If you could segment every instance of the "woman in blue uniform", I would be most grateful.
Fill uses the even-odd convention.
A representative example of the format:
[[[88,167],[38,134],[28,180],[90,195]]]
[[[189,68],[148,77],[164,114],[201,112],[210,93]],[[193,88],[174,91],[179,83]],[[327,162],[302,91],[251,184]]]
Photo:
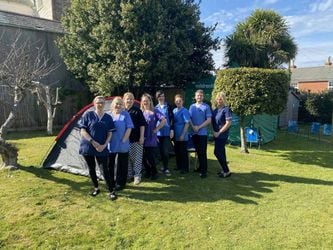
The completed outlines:
[[[157,132],[159,151],[160,149],[160,154],[163,166],[162,170],[164,174],[168,176],[171,175],[168,165],[169,159],[169,154],[171,141],[169,140],[173,138],[174,134],[173,126],[174,120],[173,114],[171,106],[165,100],[165,94],[163,91],[159,90],[156,93],[156,98],[158,102],[158,104],[154,107],[157,109],[163,114],[166,119],[166,124]]]
[[[115,97],[111,104],[111,110],[110,114],[112,118],[116,128],[116,132],[113,132],[111,140],[108,146],[109,152],[109,166],[111,177],[114,177],[116,158],[118,156],[117,162],[116,190],[122,190],[126,184],[128,171],[129,139],[131,131],[134,126],[130,116],[128,112],[124,108],[124,103],[122,97]]]
[[[90,194],[93,196],[97,196],[100,192],[98,181],[96,173],[96,161],[101,169],[103,170],[103,176],[106,182],[107,186],[109,190],[109,198],[114,201],[117,197],[114,191],[115,184],[113,178],[111,178],[108,166],[108,151],[107,146],[112,136],[112,131],[114,131],[115,127],[111,116],[105,113],[104,110],[105,100],[103,96],[96,96],[93,101],[95,109],[96,110],[87,112],[82,118],[79,123],[80,130],[82,138],[81,137],[80,148],[79,153],[83,156],[87,163],[89,170],[89,174],[93,184],[94,188]]]
[[[227,101],[223,92],[219,92],[216,96],[216,107],[212,114],[212,122],[213,132],[215,143],[214,153],[220,164],[222,169],[220,173],[218,173],[218,177],[225,178],[231,176],[231,173],[228,166],[226,156],[225,146],[228,139],[229,129],[231,125],[232,121],[232,113],[230,109],[227,105]]]
[[[188,130],[190,123],[190,116],[189,111],[185,108],[183,106],[184,101],[182,95],[178,94],[175,97],[175,103],[176,107],[173,111],[174,117],[174,139],[175,147],[176,163],[177,169],[179,169],[182,174],[189,172],[189,161],[187,148],[188,144]]]

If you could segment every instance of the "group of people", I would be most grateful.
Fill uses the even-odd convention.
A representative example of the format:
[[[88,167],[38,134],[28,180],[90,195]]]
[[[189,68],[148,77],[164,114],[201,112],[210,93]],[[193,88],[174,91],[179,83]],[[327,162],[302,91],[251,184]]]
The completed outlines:
[[[145,177],[153,180],[157,178],[156,149],[159,148],[162,165],[162,172],[169,177],[171,173],[168,166],[170,147],[173,141],[176,160],[176,170],[180,170],[181,174],[189,173],[188,143],[191,138],[197,154],[199,166],[195,171],[199,172],[201,178],[207,178],[207,153],[208,125],[212,125],[214,141],[215,141],[214,153],[222,168],[218,175],[222,179],[231,175],[227,162],[225,148],[228,137],[228,133],[232,120],[232,112],[228,106],[224,93],[220,92],[216,96],[216,107],[212,112],[209,105],[204,102],[204,90],[196,90],[195,95],[195,102],[187,110],[184,106],[184,99],[182,95],[178,94],[174,96],[175,109],[165,101],[166,97],[163,91],[156,91],[157,106],[154,106],[152,96],[146,93],[141,96],[140,108],[134,104],[134,95],[130,92],[125,93],[122,97],[115,97],[112,101],[110,111],[104,112],[105,100],[103,96],[96,96],[93,101],[94,110],[85,113],[79,123],[82,138],[79,152],[84,158],[88,166],[89,172],[94,188],[91,192],[91,196],[97,196],[100,192],[96,170],[96,161],[101,170],[109,191],[109,198],[114,201],[117,197],[116,191],[122,190],[128,181],[133,181],[135,185],[139,185],[144,171]]]

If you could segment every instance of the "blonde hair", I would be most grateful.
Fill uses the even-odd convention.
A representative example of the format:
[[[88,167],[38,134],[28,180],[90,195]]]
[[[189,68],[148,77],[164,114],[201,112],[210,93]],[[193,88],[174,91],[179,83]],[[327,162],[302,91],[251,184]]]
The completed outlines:
[[[133,97],[131,98],[135,99],[133,93],[131,92],[127,92],[123,94],[123,98],[128,97]]]
[[[224,105],[227,106],[228,106],[228,103],[224,92],[222,90],[220,93],[219,91],[216,95],[215,100],[215,104],[217,99],[217,98],[221,98],[222,100]]]
[[[152,96],[146,93],[144,93],[141,98],[141,102],[140,107],[142,111],[144,109],[143,104],[143,103],[142,99],[146,97],[146,99],[147,97],[150,103],[149,104],[149,110],[153,111],[154,109],[153,103]]]
[[[116,105],[116,103],[120,101],[122,105],[122,110],[124,110],[124,103],[123,99],[119,96],[115,97],[114,98],[112,101],[110,109],[112,113],[113,112]]]

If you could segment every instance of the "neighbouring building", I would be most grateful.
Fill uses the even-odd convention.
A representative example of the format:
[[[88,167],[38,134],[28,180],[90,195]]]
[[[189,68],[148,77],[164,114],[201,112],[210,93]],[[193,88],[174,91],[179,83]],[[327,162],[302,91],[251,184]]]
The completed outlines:
[[[288,91],[288,98],[286,107],[279,116],[279,121],[278,123],[279,127],[287,127],[288,125],[288,121],[293,120],[297,121],[298,119],[298,113],[300,104],[300,100],[297,93],[292,89]]]
[[[300,92],[304,92],[319,93],[325,91],[333,91],[333,65],[329,56],[325,63],[325,65],[316,67],[298,68],[292,64],[290,68],[291,70],[291,87],[298,89]]]
[[[9,0],[0,0],[0,11],[12,12],[12,13],[41,18],[46,19],[57,21],[60,21],[61,16],[66,8],[70,4],[70,0]]]

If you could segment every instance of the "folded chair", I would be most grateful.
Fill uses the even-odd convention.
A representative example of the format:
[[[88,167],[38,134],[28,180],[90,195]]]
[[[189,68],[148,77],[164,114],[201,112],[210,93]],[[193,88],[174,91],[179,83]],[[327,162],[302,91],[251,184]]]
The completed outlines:
[[[260,133],[260,129],[247,127],[245,129],[246,139],[247,143],[251,144],[250,145],[251,148],[252,146],[252,144],[256,144],[260,150],[261,142],[262,144],[262,139]]]
[[[321,124],[318,122],[312,122],[310,130],[310,133],[313,135],[317,135],[319,140],[320,140],[320,128]]]
[[[324,124],[323,127],[323,135],[326,136],[330,136],[332,132],[331,129],[332,131],[332,125],[328,124]]]
[[[297,134],[299,133],[299,129],[297,121],[293,120],[289,120],[288,123],[288,132],[297,133]]]

